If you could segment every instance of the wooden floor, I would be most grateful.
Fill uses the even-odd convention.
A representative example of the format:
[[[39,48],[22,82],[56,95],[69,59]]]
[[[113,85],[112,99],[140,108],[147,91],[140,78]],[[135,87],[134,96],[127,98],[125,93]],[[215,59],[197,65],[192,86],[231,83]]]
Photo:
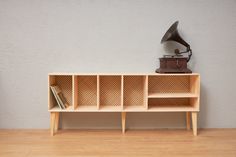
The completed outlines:
[[[107,130],[97,131],[73,130],[59,131],[54,137],[50,136],[49,130],[0,130],[0,157],[60,157],[64,156],[69,157],[81,157],[79,156],[88,157],[107,156],[126,157],[147,157],[151,156],[155,157],[162,156],[160,157],[171,156],[169,157],[177,156],[181,157],[188,156],[192,156],[203,157],[207,156],[214,157],[236,157],[236,129],[208,129],[204,130],[199,130],[199,133],[197,137],[192,136],[192,131],[180,130],[150,130],[152,131],[144,130],[129,130],[123,135],[120,130]]]

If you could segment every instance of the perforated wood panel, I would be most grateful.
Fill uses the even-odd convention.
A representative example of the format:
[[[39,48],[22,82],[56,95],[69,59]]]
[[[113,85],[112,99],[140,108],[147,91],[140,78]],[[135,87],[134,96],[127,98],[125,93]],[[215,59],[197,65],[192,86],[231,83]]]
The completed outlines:
[[[106,106],[121,106],[121,76],[100,76],[100,105],[101,107]]]
[[[64,96],[69,104],[70,105],[72,105],[72,76],[56,76],[55,79],[56,86],[57,84],[61,89]]]
[[[78,84],[78,92],[77,90],[78,98],[78,106],[96,106],[97,104],[97,76],[78,76],[78,80],[77,78]]]
[[[148,80],[148,84],[149,90],[148,88],[149,93],[189,93],[190,91],[190,77],[188,76],[183,76],[170,75],[166,76],[149,76]]]
[[[199,111],[199,95],[200,79],[199,75],[185,75],[187,74],[179,75],[175,74],[151,75],[138,75],[126,74],[122,75],[110,74],[103,74],[99,75],[95,74],[49,74],[49,85],[58,85],[62,90],[63,94],[71,106],[68,110],[61,110],[58,106],[52,93],[49,86],[49,104],[48,106],[50,111],[74,112],[93,111],[103,111],[116,112],[125,111],[129,112],[138,111],[151,111],[149,112],[158,111]],[[149,107],[154,107],[153,109],[149,109]]]
[[[191,106],[190,99],[191,98],[160,98],[156,99],[149,99],[148,102],[149,107],[185,107],[189,106],[189,107]]]
[[[143,76],[124,76],[124,106],[144,106],[144,89],[145,81],[144,83],[145,77]]]

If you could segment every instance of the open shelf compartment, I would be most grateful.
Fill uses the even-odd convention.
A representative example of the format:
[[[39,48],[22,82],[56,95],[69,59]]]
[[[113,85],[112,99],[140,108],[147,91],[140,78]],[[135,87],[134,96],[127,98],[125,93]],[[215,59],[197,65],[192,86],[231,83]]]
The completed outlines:
[[[75,77],[75,98],[75,109],[78,110],[86,111],[87,110],[97,110],[98,91],[96,90],[98,89],[97,76],[95,75],[78,75],[73,77]]]
[[[73,110],[72,91],[72,75],[49,75],[49,88],[48,86],[49,92],[49,111],[69,111]],[[66,100],[66,101],[69,105],[70,106],[65,109],[60,109],[54,95],[53,94],[50,87],[51,86],[53,85],[57,85],[60,88],[62,93]]]
[[[146,110],[147,96],[147,86],[146,82],[147,77],[146,76],[128,75],[124,75],[123,78],[123,109],[127,111],[142,110]]]
[[[148,79],[148,97],[151,98],[174,98],[174,97],[178,98],[185,97],[185,98],[198,97],[199,93],[199,75],[160,75],[154,76],[156,75],[150,75]]]
[[[199,109],[198,103],[199,99],[197,98],[152,98],[148,99],[148,110],[153,111],[164,111],[169,112],[174,111],[172,112],[179,111],[198,111]]]
[[[99,109],[101,110],[116,111],[120,111],[121,109],[121,79],[122,77],[118,75],[101,75],[103,76],[99,76],[99,84],[100,82],[99,90],[100,88],[99,95]]]

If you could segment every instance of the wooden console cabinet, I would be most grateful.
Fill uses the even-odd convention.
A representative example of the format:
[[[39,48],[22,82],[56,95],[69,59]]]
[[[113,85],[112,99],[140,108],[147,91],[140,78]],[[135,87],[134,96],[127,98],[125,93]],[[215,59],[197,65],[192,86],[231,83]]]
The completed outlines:
[[[52,136],[58,130],[59,120],[59,112],[121,112],[122,132],[125,133],[126,113],[131,112],[186,112],[186,126],[188,130],[191,128],[191,116],[192,118],[193,135],[197,136],[197,114],[199,111],[200,89],[200,75],[196,73],[186,74],[107,74],[90,74],[68,73],[50,73],[48,77],[48,108],[51,115],[51,124],[50,128]],[[59,108],[52,92],[49,87],[56,84],[61,88],[62,92],[70,106],[66,109],[61,109]]]

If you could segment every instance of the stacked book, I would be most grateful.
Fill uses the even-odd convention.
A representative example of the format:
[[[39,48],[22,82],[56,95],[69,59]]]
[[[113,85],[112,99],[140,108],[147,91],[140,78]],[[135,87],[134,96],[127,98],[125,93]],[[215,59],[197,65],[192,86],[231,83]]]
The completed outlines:
[[[50,87],[55,98],[59,107],[61,108],[59,109],[65,109],[69,107],[69,105],[66,100],[66,99],[62,93],[61,88],[60,90],[59,86],[55,85],[51,86]]]

